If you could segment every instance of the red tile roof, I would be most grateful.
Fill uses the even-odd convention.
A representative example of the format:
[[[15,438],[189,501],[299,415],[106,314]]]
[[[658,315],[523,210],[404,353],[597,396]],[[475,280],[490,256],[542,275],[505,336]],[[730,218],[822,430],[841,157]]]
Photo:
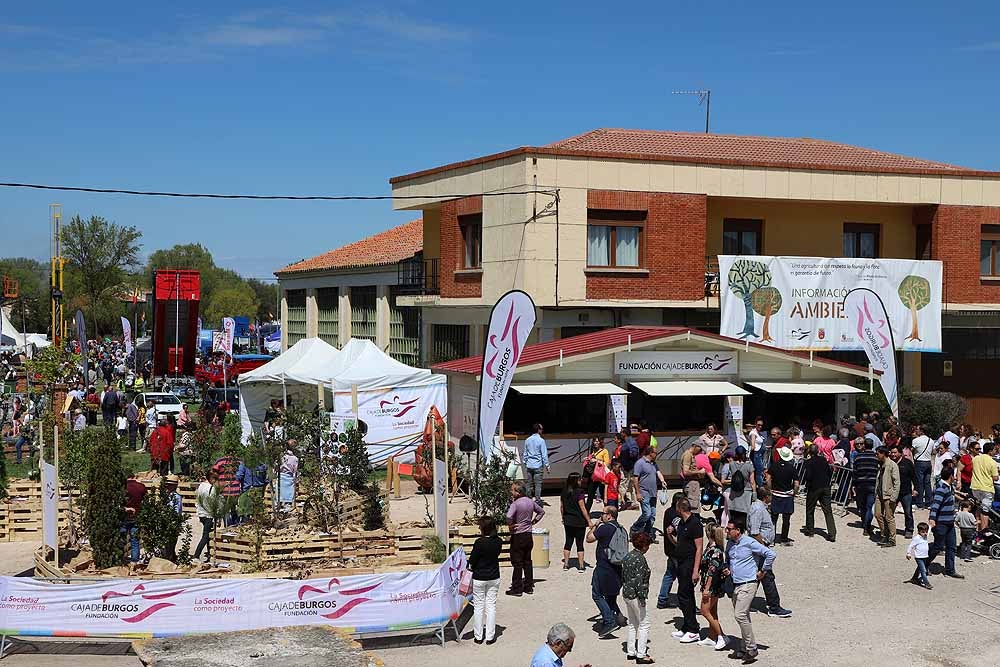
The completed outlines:
[[[526,146],[499,153],[392,178],[389,183],[395,183],[448,170],[479,164],[521,154],[530,154],[739,166],[832,171],[967,176],[1000,176],[1000,172],[983,171],[819,139],[749,136],[662,131],[602,128],[540,147]]]
[[[297,262],[276,271],[275,276],[301,272],[310,272],[360,267],[379,266],[393,264],[411,257],[422,250],[423,242],[423,222],[421,218],[404,224],[317,256]]]
[[[692,328],[659,326],[623,326],[561,339],[525,346],[518,364],[519,368],[558,360],[561,353],[563,360],[578,355],[625,347],[630,339],[633,345],[669,337],[689,332],[694,336],[745,346],[747,342]],[[482,368],[482,355],[449,361],[432,366],[432,371],[478,375]],[[751,342],[748,347],[781,353],[805,359],[810,358],[807,352],[789,351]],[[865,367],[815,356],[815,360],[857,371],[868,372]]]

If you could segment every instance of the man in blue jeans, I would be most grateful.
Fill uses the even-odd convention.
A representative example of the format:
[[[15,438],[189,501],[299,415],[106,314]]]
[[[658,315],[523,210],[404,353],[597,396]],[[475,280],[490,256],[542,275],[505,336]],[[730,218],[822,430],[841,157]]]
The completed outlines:
[[[636,496],[639,500],[641,512],[639,517],[630,528],[630,535],[634,535],[639,532],[646,532],[655,542],[655,512],[657,488],[657,481],[662,477],[653,462],[657,453],[649,446],[636,463],[633,470],[633,486]]]
[[[526,439],[524,447],[523,459],[528,478],[528,492],[533,494],[534,501],[542,505],[541,494],[544,474],[550,471],[546,441],[542,438],[543,424],[537,423],[533,425],[533,434]]]
[[[916,494],[916,505],[921,508],[929,508],[933,493],[931,484],[932,472],[932,459],[935,446],[933,440],[926,435],[922,426],[918,425],[914,427],[914,435],[911,447],[914,459]]]
[[[138,562],[140,557],[140,544],[136,519],[147,492],[147,486],[135,479],[134,471],[129,476],[126,482],[125,494],[126,498],[125,507],[125,522],[122,530],[126,533],[130,543],[130,556],[131,562]]]
[[[679,501],[685,497],[685,493],[681,491],[673,494],[670,507],[665,510],[663,522],[664,546],[664,552],[667,557],[667,565],[662,579],[657,601],[657,609],[665,609],[671,607],[669,600],[669,594],[672,586],[677,577],[677,562],[673,556],[675,544],[677,527],[681,520],[680,516],[676,509]],[[673,532],[667,529],[673,527]]]
[[[931,504],[928,520],[933,537],[933,543],[930,547],[927,560],[928,567],[941,551],[945,551],[945,576],[964,580],[964,575],[958,574],[955,568],[956,542],[955,525],[955,498],[952,486],[953,468],[946,466],[942,469],[940,482],[935,490]]]

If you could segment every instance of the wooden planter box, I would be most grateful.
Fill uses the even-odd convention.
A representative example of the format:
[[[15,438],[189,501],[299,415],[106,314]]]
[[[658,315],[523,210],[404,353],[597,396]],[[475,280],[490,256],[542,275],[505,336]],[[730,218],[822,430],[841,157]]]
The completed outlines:
[[[533,532],[533,538],[532,561],[533,567],[548,567],[550,563],[549,555],[550,547],[548,529],[541,529],[535,528]],[[478,526],[461,526],[450,529],[450,548],[462,547],[467,555],[471,553],[473,545],[480,535]],[[498,533],[504,545],[502,549],[499,562],[501,567],[510,567],[509,544],[509,532],[506,526],[499,527]]]
[[[352,492],[344,492],[341,502],[341,509],[340,520],[346,523],[362,521],[364,508],[360,496]],[[182,511],[187,515],[191,516],[196,515],[196,491],[201,482],[189,481],[183,481],[178,484],[177,491],[182,499]],[[273,510],[272,489],[270,484],[265,487],[264,500],[265,510],[269,512]],[[140,480],[151,492],[155,492],[159,485],[160,477]],[[297,504],[305,501],[305,496],[299,495],[296,499]]]
[[[398,531],[385,530],[349,532],[342,535],[332,534],[312,534],[289,537],[265,535],[261,546],[261,560],[265,567],[291,561],[308,563],[334,559],[343,560],[347,559],[378,558],[380,565],[422,562],[423,558],[422,542],[424,536],[431,533],[431,529],[402,529]],[[256,558],[256,539],[251,530],[237,531],[229,529],[221,529],[210,539],[213,559],[223,562],[244,563],[253,562]]]

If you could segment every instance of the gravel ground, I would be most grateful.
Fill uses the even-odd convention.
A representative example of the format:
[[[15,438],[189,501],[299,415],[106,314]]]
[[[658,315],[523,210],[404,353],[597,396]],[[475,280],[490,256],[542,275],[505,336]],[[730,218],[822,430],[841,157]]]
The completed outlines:
[[[775,569],[783,605],[795,611],[790,619],[776,619],[757,612],[752,617],[761,652],[758,664],[870,665],[875,664],[964,667],[1000,665],[1000,643],[986,641],[970,652],[973,636],[996,637],[1000,622],[1000,608],[1000,597],[983,590],[1000,585],[1000,562],[977,557],[973,563],[957,563],[965,581],[932,576],[933,592],[904,583],[912,571],[901,534],[896,549],[880,549],[862,536],[853,514],[838,519],[838,541],[832,545],[820,537],[806,538],[797,532],[803,521],[803,506],[798,504],[793,519],[794,546],[779,548]],[[527,665],[553,622],[567,622],[577,633],[576,650],[564,661],[567,667],[588,663],[597,666],[628,664],[622,651],[625,631],[601,641],[592,630],[597,610],[590,597],[590,571],[563,571],[560,566],[562,533],[556,496],[547,496],[547,513],[540,525],[550,530],[552,567],[535,570],[539,581],[534,595],[515,599],[501,595],[498,605],[499,642],[492,646],[476,646],[471,640],[471,628],[462,626],[463,642],[449,640],[445,649],[432,637],[368,641],[364,648],[382,658],[387,667],[440,667],[442,660],[481,667]],[[652,609],[651,654],[661,665],[730,665],[739,664],[705,647],[679,645],[670,636],[677,611]],[[7,657],[3,664],[43,667],[114,665],[135,667],[141,664],[135,656],[38,654],[33,651]],[[31,546],[24,543],[0,543],[0,567],[5,574],[19,573],[31,565]],[[396,522],[421,520],[425,514],[423,497],[404,489],[403,499],[392,501],[392,518]],[[647,553],[653,573],[652,590],[654,597],[666,562],[659,544]],[[729,606],[719,605],[723,628],[728,635],[739,634]],[[468,502],[458,498],[449,505],[449,514],[455,519],[468,509]],[[626,527],[638,516],[636,511],[625,511],[621,520]],[[510,569],[503,569],[504,587],[509,581]],[[593,563],[593,546],[589,546],[587,561]],[[917,520],[926,520],[926,512],[918,511]]]
[[[800,503],[792,520],[793,547],[779,547],[775,570],[783,605],[795,613],[785,620],[755,613],[751,616],[761,652],[758,664],[872,665],[876,664],[972,667],[1000,664],[1000,642],[982,642],[971,649],[973,634],[996,637],[1000,626],[1000,609],[992,609],[978,600],[1000,607],[1000,597],[982,590],[1000,585],[1000,562],[980,556],[972,563],[957,563],[965,581],[932,576],[933,592],[905,583],[914,568],[906,558],[901,528],[895,549],[880,549],[861,534],[853,514],[838,519],[838,541],[832,545],[821,537],[808,538],[798,533],[805,513]],[[623,651],[625,630],[601,641],[592,630],[597,609],[590,597],[590,568],[584,573],[560,568],[562,537],[557,496],[547,496],[547,513],[540,525],[550,529],[552,567],[536,570],[536,594],[515,599],[501,594],[498,604],[499,641],[493,646],[477,646],[471,640],[471,627],[463,627],[463,642],[449,641],[444,649],[432,639],[369,642],[389,667],[439,667],[442,661],[486,667],[526,666],[552,624],[564,621],[578,633],[574,651],[564,662],[569,667],[587,663],[597,666],[627,664]],[[661,665],[734,665],[726,653],[692,645],[681,645],[669,636],[679,615],[675,609],[657,610],[653,599],[650,655]],[[653,572],[651,596],[655,597],[666,564],[661,545],[653,545],[647,555]],[[731,607],[723,601],[719,608],[724,633],[739,635]],[[628,528],[638,512],[622,512],[622,523]],[[416,515],[415,508],[400,508],[399,516]],[[503,569],[502,591],[509,582],[510,569]],[[593,545],[588,545],[587,560],[593,562]],[[420,496],[405,501],[423,506]],[[973,615],[972,610],[990,617],[992,622]],[[926,520],[926,511],[918,511],[917,520]],[[759,591],[757,604],[763,605],[763,592]],[[457,506],[449,513],[462,514]]]

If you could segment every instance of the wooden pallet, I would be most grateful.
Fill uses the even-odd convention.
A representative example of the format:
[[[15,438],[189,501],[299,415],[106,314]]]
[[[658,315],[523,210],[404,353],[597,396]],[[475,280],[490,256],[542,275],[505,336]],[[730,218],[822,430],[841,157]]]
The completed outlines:
[[[8,485],[8,500],[0,504],[0,541],[41,541],[43,528],[42,523],[42,491],[40,482],[25,480],[12,480]],[[69,497],[79,498],[79,491],[62,485],[58,510],[59,531],[66,531],[69,526]],[[80,511],[79,502],[76,511]]]

